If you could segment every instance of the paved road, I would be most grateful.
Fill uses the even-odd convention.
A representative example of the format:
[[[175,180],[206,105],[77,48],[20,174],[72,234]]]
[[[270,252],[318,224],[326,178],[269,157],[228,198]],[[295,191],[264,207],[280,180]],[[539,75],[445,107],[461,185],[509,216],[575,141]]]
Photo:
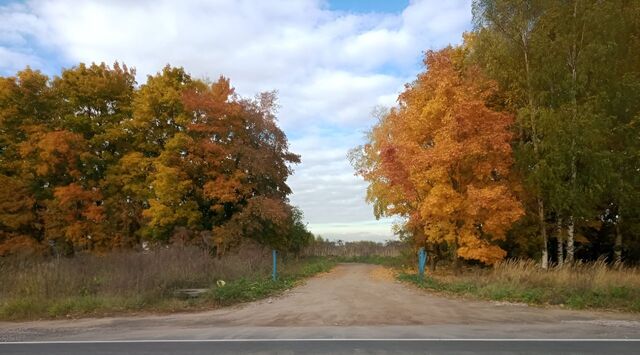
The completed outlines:
[[[0,323],[0,341],[90,341],[165,340],[256,339],[640,339],[640,316],[620,313],[572,311],[554,308],[529,307],[522,305],[466,300],[435,295],[396,281],[388,270],[378,266],[359,264],[345,264],[337,267],[331,272],[311,279],[305,284],[275,298],[207,312],[73,320],[14,323]],[[61,354],[81,347],[80,353],[92,346],[91,353],[100,353],[100,349],[133,349],[134,353],[150,353],[155,350],[183,348],[192,349],[183,353],[212,350],[212,343],[181,342],[175,343],[114,343],[89,344],[83,343],[50,344],[49,350],[59,349]],[[372,342],[364,343],[324,340],[320,342],[297,342],[267,343],[285,352],[308,346],[318,350],[335,346],[348,352],[355,346],[368,346],[378,349],[399,346],[397,342]],[[439,347],[453,347],[461,352],[465,349],[480,350],[483,346],[503,348],[504,344],[497,342],[483,342],[479,345],[471,342],[432,342],[428,346]],[[248,352],[256,350],[259,343],[217,342],[214,349],[233,351],[234,347],[242,346]],[[627,342],[605,343],[598,342],[583,349],[638,348],[640,344]],[[509,347],[555,348],[565,343],[553,342],[544,343],[509,342]],[[23,349],[36,351],[44,345],[6,345],[0,345],[0,354]],[[403,342],[401,346],[409,352],[421,343]]]
[[[365,353],[386,354],[503,354],[526,353],[563,354],[637,354],[640,343],[636,342],[604,341],[537,341],[530,340],[522,341],[438,340],[301,340],[286,341],[282,340],[270,341],[256,340],[258,341],[199,341],[177,342],[120,342],[98,343],[53,343],[25,344],[0,344],[0,354],[37,354],[60,355],[90,354],[94,355],[111,354],[150,354],[157,355],[180,354],[262,354],[268,353],[287,354],[359,354]]]

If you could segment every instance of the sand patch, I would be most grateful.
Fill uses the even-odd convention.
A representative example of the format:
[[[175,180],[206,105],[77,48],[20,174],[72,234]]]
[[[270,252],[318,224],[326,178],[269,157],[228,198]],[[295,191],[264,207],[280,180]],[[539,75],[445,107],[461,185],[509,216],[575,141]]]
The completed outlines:
[[[377,267],[370,271],[369,275],[372,279],[380,281],[395,281],[395,274],[390,269],[382,267]]]

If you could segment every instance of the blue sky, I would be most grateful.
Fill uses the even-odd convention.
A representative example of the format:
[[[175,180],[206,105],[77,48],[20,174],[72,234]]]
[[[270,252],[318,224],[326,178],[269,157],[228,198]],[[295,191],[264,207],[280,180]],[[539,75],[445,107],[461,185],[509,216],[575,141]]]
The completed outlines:
[[[399,0],[333,0],[328,2],[329,9],[336,11],[340,11],[358,13],[378,12],[379,13],[400,13],[409,5],[409,1]]]
[[[196,77],[215,78],[222,74],[229,77],[240,94],[249,96],[265,90],[277,90],[280,98],[279,123],[289,137],[293,151],[302,155],[302,164],[298,165],[289,181],[294,193],[290,200],[302,209],[311,231],[333,239],[354,240],[391,240],[390,220],[376,221],[369,206],[364,201],[366,184],[353,174],[346,158],[347,150],[362,143],[364,134],[374,122],[371,113],[377,106],[392,106],[405,83],[411,81],[420,70],[423,51],[461,42],[461,34],[471,27],[471,0],[362,1],[352,0],[272,0],[185,0],[180,2],[168,0],[31,0],[27,1],[0,1],[0,75],[11,75],[28,65],[52,75],[80,62],[120,61],[137,68],[137,81],[141,83],[168,63],[184,67]]]

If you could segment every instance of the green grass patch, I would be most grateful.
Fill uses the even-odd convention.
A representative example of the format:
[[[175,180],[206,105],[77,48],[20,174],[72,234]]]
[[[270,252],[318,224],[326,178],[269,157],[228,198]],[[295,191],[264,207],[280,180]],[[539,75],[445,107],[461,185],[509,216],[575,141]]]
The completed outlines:
[[[24,298],[20,299],[14,299],[8,300],[0,304],[0,319],[7,320],[30,319],[35,319],[48,314],[48,305],[36,299],[30,298]]]
[[[224,305],[228,305],[241,302],[253,301],[274,295],[291,288],[300,280],[320,273],[329,271],[335,266],[336,261],[327,258],[313,257],[300,262],[295,262],[285,265],[275,281],[270,278],[249,279],[243,278],[227,282],[225,286],[221,287],[216,287],[212,290],[211,295],[212,299],[218,303]]]

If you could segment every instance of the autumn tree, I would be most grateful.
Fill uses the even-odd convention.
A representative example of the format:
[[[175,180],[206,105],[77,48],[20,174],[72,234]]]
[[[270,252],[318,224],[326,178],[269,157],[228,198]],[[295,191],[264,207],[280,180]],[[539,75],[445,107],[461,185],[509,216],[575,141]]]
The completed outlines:
[[[35,252],[40,250],[40,244],[43,239],[42,229],[38,214],[42,206],[37,202],[40,196],[37,192],[41,187],[42,182],[36,179],[33,170],[26,169],[22,156],[23,145],[31,140],[31,135],[41,133],[54,109],[54,101],[49,78],[41,73],[27,68],[14,76],[0,78],[0,256],[9,253]]]
[[[36,253],[41,248],[37,239],[32,236],[38,231],[33,225],[37,220],[34,206],[35,202],[29,191],[28,187],[21,179],[0,174],[0,257],[9,254],[30,253]]]
[[[158,76],[150,78],[135,101],[134,118],[131,123],[132,130],[148,137],[137,147],[153,160],[151,171],[147,181],[150,188],[147,205],[142,212],[145,223],[141,230],[143,235],[159,240],[169,240],[175,231],[184,227],[194,232],[189,234],[194,237],[211,234],[217,249],[221,252],[245,238],[251,238],[268,245],[282,245],[291,224],[292,211],[286,198],[291,192],[285,181],[291,172],[289,164],[299,162],[299,157],[289,152],[286,137],[275,123],[275,96],[270,93],[262,94],[255,100],[245,99],[236,95],[228,79],[223,77],[211,84],[193,80],[180,69],[167,67]]]
[[[286,137],[276,123],[276,98],[274,93],[265,93],[252,100],[236,95],[227,78],[210,83],[194,79],[183,69],[167,66],[139,87],[135,87],[135,71],[116,62],[112,67],[104,64],[79,65],[64,71],[53,79],[28,68],[12,77],[0,79],[0,199],[0,254],[15,253],[21,249],[40,252],[53,245],[55,250],[71,253],[84,250],[101,252],[116,248],[131,248],[146,240],[165,244],[178,237],[184,242],[196,242],[205,247],[217,244],[219,253],[244,238],[252,238],[266,245],[286,249],[298,249],[306,231],[300,221],[301,215],[289,205],[288,196],[291,192],[285,181],[291,173],[290,165],[299,161],[299,157],[289,152]]]
[[[253,100],[238,98],[226,77],[221,79],[202,91],[192,90],[185,95],[185,105],[193,119],[187,127],[187,132],[193,141],[193,148],[185,153],[189,171],[198,177],[196,189],[200,202],[204,228],[213,229],[213,237],[220,249],[232,244],[240,238],[252,238],[262,243],[274,246],[286,244],[287,229],[291,227],[292,211],[287,198],[291,191],[286,182],[287,176],[291,174],[290,164],[299,162],[299,156],[289,152],[286,137],[275,123],[275,94],[266,92]]]
[[[513,119],[510,115],[498,112],[487,106],[487,102],[495,92],[495,84],[483,77],[478,68],[465,65],[466,49],[462,47],[428,52],[425,59],[426,71],[399,96],[399,107],[392,109],[371,132],[371,138],[356,166],[365,178],[372,183],[369,192],[386,214],[397,214],[409,216],[411,226],[420,226],[427,241],[434,242],[445,241],[454,252],[454,262],[458,256],[492,264],[502,259],[507,254],[495,243],[503,239],[511,224],[522,215],[522,210],[512,191],[510,172],[513,161],[510,143],[512,135],[509,129]]]
[[[115,163],[107,168],[105,179],[101,182],[101,190],[104,197],[103,201],[107,227],[107,232],[111,237],[111,243],[113,247],[133,247],[139,244],[142,238],[141,228],[146,225],[142,214],[144,209],[148,207],[150,197],[152,193],[150,177],[154,171],[153,158],[145,157],[142,152],[133,151],[123,156]]]

